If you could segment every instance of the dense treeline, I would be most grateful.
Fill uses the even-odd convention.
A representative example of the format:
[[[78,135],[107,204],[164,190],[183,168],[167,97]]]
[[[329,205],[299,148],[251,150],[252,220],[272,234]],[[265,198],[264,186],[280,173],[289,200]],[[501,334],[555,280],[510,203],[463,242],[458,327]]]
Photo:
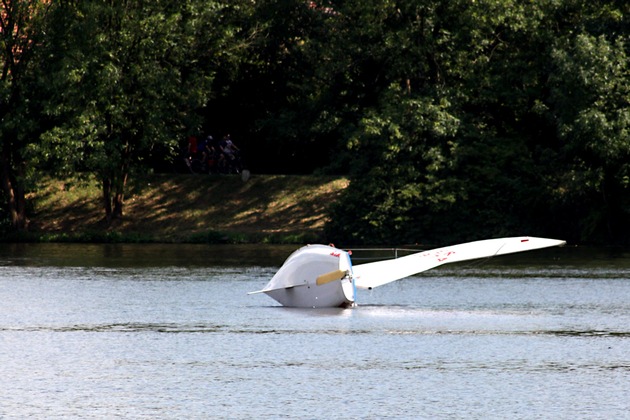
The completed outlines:
[[[253,173],[329,173],[349,175],[353,181],[342,200],[334,204],[328,235],[336,241],[350,243],[442,243],[502,235],[530,234],[558,237],[574,242],[630,244],[630,81],[628,72],[630,3],[624,0],[591,2],[584,0],[531,1],[505,0],[357,0],[335,1],[273,0],[85,1],[11,0],[0,5],[0,166],[8,228],[27,228],[26,191],[37,186],[38,174],[94,171],[102,181],[104,215],[108,221],[123,215],[125,186],[129,176],[177,157],[180,142],[187,134],[232,134]]]

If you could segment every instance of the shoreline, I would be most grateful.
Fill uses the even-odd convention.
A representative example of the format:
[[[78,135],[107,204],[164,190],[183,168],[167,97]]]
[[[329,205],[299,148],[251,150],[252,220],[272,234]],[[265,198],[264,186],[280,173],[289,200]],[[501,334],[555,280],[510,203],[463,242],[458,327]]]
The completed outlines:
[[[132,179],[128,185],[123,218],[116,220],[107,227],[101,205],[101,195],[97,180],[92,176],[62,179],[49,177],[43,180],[37,190],[26,196],[32,207],[28,232],[3,235],[2,242],[66,242],[89,243],[202,243],[223,244],[252,243],[293,244],[325,240],[324,229],[327,221],[329,204],[334,203],[349,183],[347,178],[331,176],[274,175],[254,175],[244,182],[239,175],[230,176],[163,174],[153,174]]]

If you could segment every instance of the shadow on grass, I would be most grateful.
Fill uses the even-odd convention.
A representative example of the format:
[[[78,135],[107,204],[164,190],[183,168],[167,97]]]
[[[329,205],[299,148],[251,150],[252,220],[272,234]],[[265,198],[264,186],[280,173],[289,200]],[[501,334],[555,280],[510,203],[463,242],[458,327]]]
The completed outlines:
[[[131,178],[122,219],[107,225],[104,220],[100,191],[92,185],[52,180],[32,197],[35,205],[30,232],[22,235],[23,239],[46,241],[92,242],[182,242],[205,243],[309,243],[323,241],[323,229],[326,222],[328,205],[337,199],[348,182],[339,178],[272,175],[252,177],[247,183],[237,176],[180,175],[161,174]]]

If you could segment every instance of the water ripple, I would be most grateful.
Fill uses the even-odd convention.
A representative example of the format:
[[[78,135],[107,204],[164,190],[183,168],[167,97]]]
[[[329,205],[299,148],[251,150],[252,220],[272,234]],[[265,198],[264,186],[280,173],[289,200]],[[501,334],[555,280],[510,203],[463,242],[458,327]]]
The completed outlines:
[[[119,332],[123,333],[138,332],[177,333],[212,333],[224,330],[225,326],[219,325],[191,324],[159,323],[113,323],[111,324],[81,324],[65,326],[37,326],[15,327],[0,327],[0,331],[12,331],[35,332],[47,331],[50,332]]]
[[[513,336],[544,335],[562,337],[613,338],[630,338],[630,331],[598,330],[486,330],[451,329],[365,329],[329,328],[325,329],[315,328],[262,328],[258,326],[249,326],[242,325],[237,327],[228,325],[195,323],[189,324],[167,323],[149,323],[132,322],[128,323],[56,325],[16,326],[0,326],[0,332],[52,332],[67,333],[76,332],[117,333],[222,333],[241,335],[308,335],[335,336],[339,335],[350,336],[372,335],[379,336],[427,335],[478,336]]]

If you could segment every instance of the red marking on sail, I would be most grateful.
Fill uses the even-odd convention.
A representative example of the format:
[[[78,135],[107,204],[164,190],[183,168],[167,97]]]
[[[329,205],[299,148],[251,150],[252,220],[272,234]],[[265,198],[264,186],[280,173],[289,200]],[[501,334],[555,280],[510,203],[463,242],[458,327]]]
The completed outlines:
[[[521,239],[521,242],[527,242],[530,240],[528,239]]]

